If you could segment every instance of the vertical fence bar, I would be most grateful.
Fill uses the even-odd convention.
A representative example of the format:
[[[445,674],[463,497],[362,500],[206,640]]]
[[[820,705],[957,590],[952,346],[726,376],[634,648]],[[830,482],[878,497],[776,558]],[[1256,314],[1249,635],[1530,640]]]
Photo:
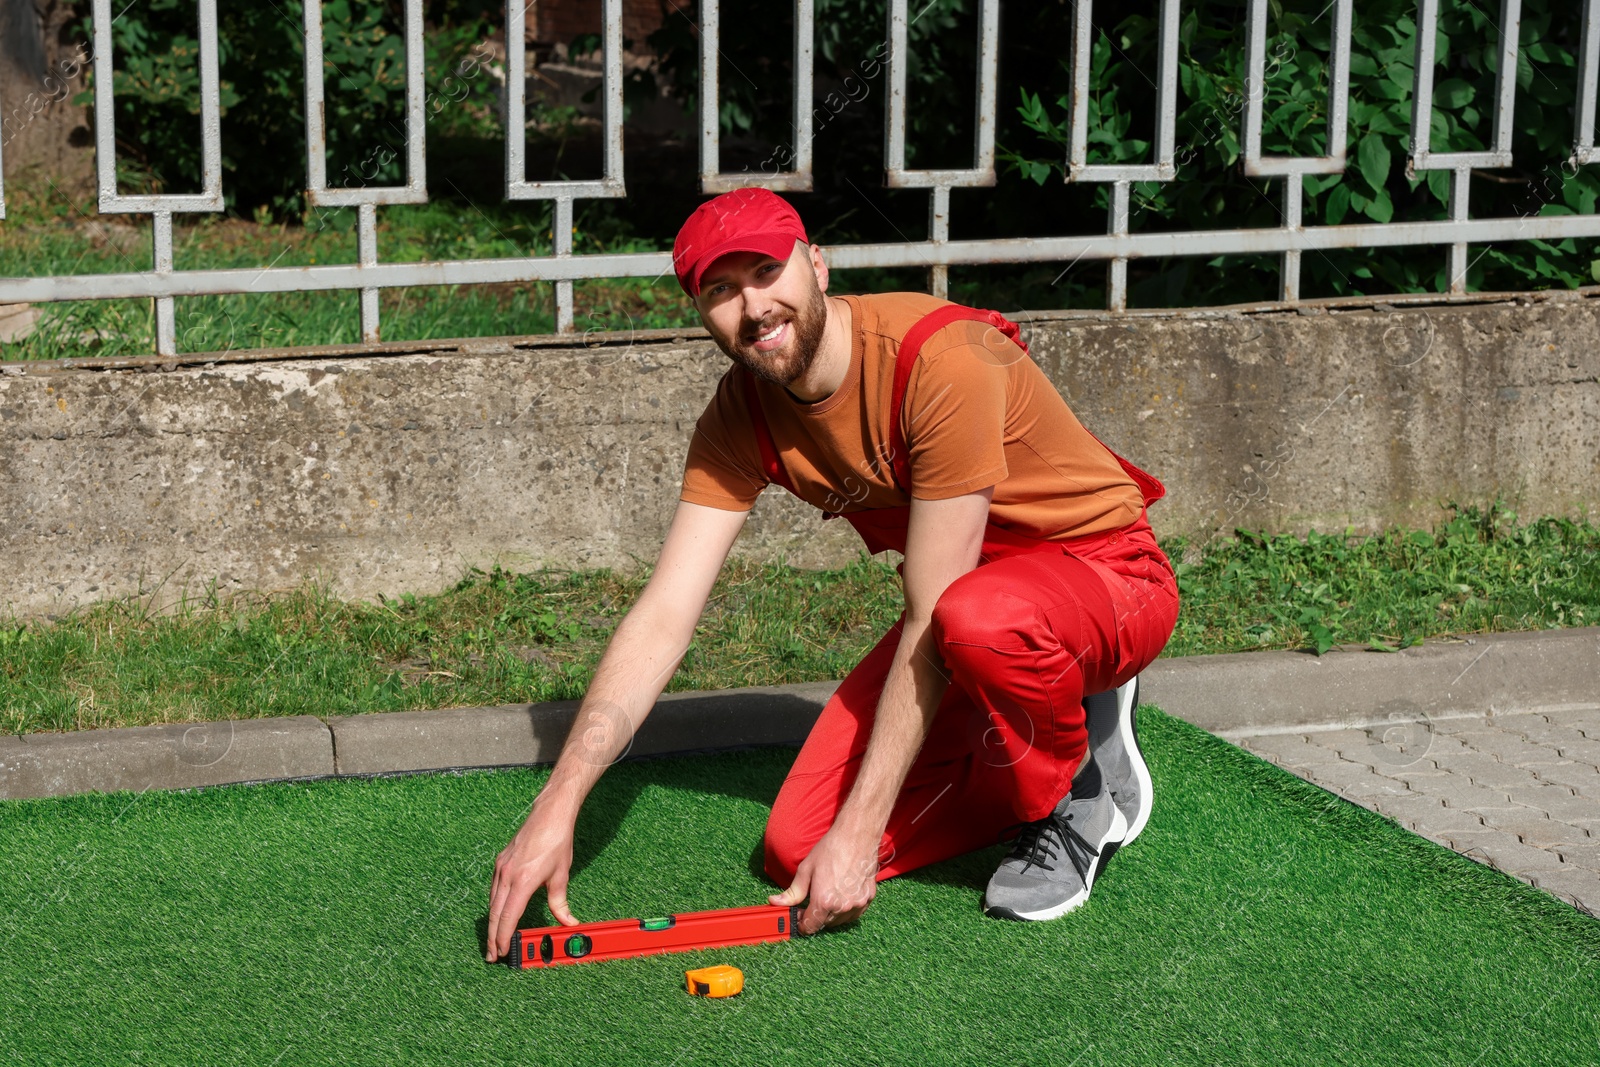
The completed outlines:
[[[603,82],[604,172],[600,180],[527,181],[526,169],[526,19],[529,6],[527,0],[506,0],[507,78],[505,109],[506,162],[506,195],[508,200],[550,200],[552,255],[557,258],[571,258],[574,202],[577,198],[606,198],[626,195],[623,173],[623,129],[622,0],[603,0]],[[556,329],[561,334],[575,330],[574,287],[570,279],[554,282]]]
[[[1506,161],[1503,165],[1510,166],[1511,144],[1514,124],[1513,113],[1517,78],[1520,29],[1520,0],[1502,0],[1499,24],[1499,58],[1497,74],[1495,112],[1492,122],[1492,139],[1494,143],[1494,152],[1504,156]]]
[[[931,240],[938,246],[948,243],[950,186],[938,185],[931,190],[929,231]],[[936,263],[929,268],[931,294],[940,299],[948,299],[948,266],[943,263]]]
[[[3,170],[3,145],[6,139],[3,118],[3,100],[0,100],[0,220],[5,220],[5,204]]]
[[[779,146],[758,171],[723,173],[720,161],[720,0],[700,0],[699,11],[701,89],[700,102],[700,180],[703,193],[719,193],[746,187],[760,187],[775,190],[801,192],[813,190],[812,156],[814,129],[813,90],[815,0],[796,0],[794,52],[793,145]]]
[[[325,106],[322,61],[324,48],[321,13],[321,0],[303,0],[304,85],[306,134],[307,138],[308,200],[317,204],[317,191],[326,189],[326,145],[324,123]]]
[[[1417,38],[1410,160],[1407,169],[1408,177],[1427,170],[1446,170],[1451,172],[1448,212],[1452,222],[1465,222],[1470,218],[1469,199],[1471,173],[1474,167],[1494,168],[1511,166],[1512,111],[1514,107],[1520,22],[1520,0],[1502,0],[1498,32],[1495,108],[1492,124],[1493,147],[1485,151],[1433,152],[1431,142],[1432,99],[1436,57],[1438,0],[1418,0]],[[1450,292],[1465,293],[1469,261],[1467,242],[1453,242],[1449,247]]]
[[[1108,231],[1111,236],[1126,236],[1129,232],[1129,200],[1130,182],[1118,181],[1111,184]],[[1127,306],[1127,257],[1115,257],[1110,262],[1108,269],[1108,308],[1114,311],[1125,311]]]
[[[792,126],[796,150],[793,164],[796,180],[804,184],[793,187],[798,191],[813,189],[813,167],[814,114],[813,109],[815,6],[815,0],[797,0],[795,20],[795,47],[793,61],[794,89],[794,118]]]
[[[506,83],[502,117],[506,147],[504,176],[509,198],[511,189],[526,183],[526,62],[526,15],[530,0],[507,0],[506,36]]]
[[[1457,168],[1451,174],[1449,205],[1449,214],[1452,221],[1465,222],[1469,216],[1470,168]],[[1466,277],[1468,266],[1468,245],[1462,241],[1451,245],[1449,251],[1449,289],[1452,294],[1466,293]]]
[[[1160,26],[1157,44],[1157,110],[1155,140],[1155,166],[1159,180],[1168,181],[1175,177],[1175,135],[1178,89],[1178,70],[1180,13],[1178,0],[1163,0],[1159,12]]]
[[[1267,0],[1253,0],[1247,23],[1245,59],[1246,66],[1245,119],[1242,147],[1245,161],[1259,160],[1261,156],[1261,119],[1266,91],[1265,80],[1265,43],[1267,35]]]
[[[886,98],[886,188],[921,188],[930,190],[929,238],[936,247],[929,268],[929,291],[944,300],[948,293],[948,266],[943,260],[942,246],[949,241],[950,189],[957,187],[985,187],[995,185],[994,123],[997,103],[999,0],[980,0],[978,15],[980,40],[975,107],[974,167],[963,169],[906,169],[906,159],[908,35],[907,0],[890,0],[888,15],[888,92]]]
[[[419,198],[419,202],[426,202],[425,159],[425,127],[426,71],[423,38],[424,30],[422,0],[406,0],[404,7],[404,27],[406,54],[406,107],[407,155],[406,190]]]
[[[116,168],[112,16],[110,0],[94,0],[92,7],[94,57],[95,146],[99,212],[147,214],[152,215],[152,269],[156,275],[170,275],[173,270],[173,214],[224,211],[221,180],[220,121],[216,0],[199,0],[197,7],[201,145],[201,193],[185,194],[123,195],[118,192]],[[163,356],[176,356],[175,298],[168,296],[154,298],[153,314],[156,353]]]
[[[364,203],[358,206],[358,263],[364,267],[375,266],[378,262],[376,230],[376,206],[371,203]],[[379,302],[378,288],[369,287],[360,289],[360,312],[363,343],[376,343],[380,341]]]
[[[1579,71],[1575,112],[1574,151],[1570,161],[1574,167],[1588,164],[1595,159],[1596,94],[1600,89],[1600,0],[1586,0],[1583,18],[1579,54]]]
[[[1161,0],[1159,15],[1157,105],[1154,161],[1146,164],[1089,164],[1088,159],[1088,111],[1092,54],[1093,0],[1077,0],[1072,49],[1073,59],[1072,112],[1066,182],[1111,183],[1108,199],[1109,236],[1125,236],[1130,232],[1129,187],[1133,181],[1171,181],[1176,175],[1175,130],[1178,86],[1177,71],[1180,19],[1179,0]],[[1112,310],[1125,310],[1127,295],[1127,257],[1113,256],[1108,264],[1107,303]]]
[[[173,223],[171,211],[162,210],[153,213],[153,268],[156,274],[171,274],[173,267]],[[156,297],[154,301],[156,349],[158,355],[176,355],[175,305],[173,297]]]
[[[1072,51],[1072,80],[1070,133],[1066,177],[1068,181],[1076,181],[1088,167],[1087,154],[1087,137],[1092,59],[1092,0],[1080,0],[1076,2]]]
[[[404,184],[397,186],[351,186],[346,183],[335,189],[327,185],[324,68],[324,42],[321,0],[306,0],[303,11],[304,59],[307,144],[307,203],[314,207],[354,207],[358,208],[357,267],[377,266],[376,211],[378,205],[426,202],[425,145],[425,64],[423,44],[422,0],[404,0],[403,20],[406,63],[405,99],[406,131],[406,172]],[[378,288],[362,286],[360,290],[359,310],[363,343],[376,343],[381,337]],[[367,161],[376,162],[376,154]]]
[[[1252,0],[1247,29],[1247,83],[1243,133],[1243,169],[1247,176],[1284,177],[1283,229],[1290,231],[1302,230],[1304,175],[1316,173],[1341,173],[1346,167],[1348,101],[1352,0],[1335,0],[1332,10],[1334,24],[1330,39],[1330,73],[1328,95],[1327,154],[1320,157],[1263,157],[1262,152],[1262,132],[1265,96],[1267,91],[1266,43],[1268,36],[1268,0]],[[1293,303],[1300,299],[1301,251],[1290,248],[1280,256],[1280,300]]]
[[[571,257],[572,245],[572,231],[573,199],[569,196],[559,196],[552,201],[553,254],[559,258]],[[573,284],[569,279],[555,283],[557,314],[557,333],[572,333],[575,327],[574,314]]]
[[[699,0],[698,11],[700,46],[699,108],[700,126],[700,157],[702,180],[702,191],[710,191],[705,189],[705,175],[719,166],[720,108],[720,72],[719,67],[720,13],[718,0]]]
[[[1291,249],[1282,253],[1280,275],[1280,300],[1287,302],[1297,302],[1300,298],[1301,251],[1297,249]],[[1303,186],[1303,177],[1297,173],[1284,177],[1284,228],[1292,231],[1302,229]]]

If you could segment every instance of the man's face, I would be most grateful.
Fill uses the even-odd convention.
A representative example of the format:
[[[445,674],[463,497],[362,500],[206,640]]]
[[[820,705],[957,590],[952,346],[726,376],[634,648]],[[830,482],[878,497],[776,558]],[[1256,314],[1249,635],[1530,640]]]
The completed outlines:
[[[715,342],[732,359],[763,380],[786,387],[805,374],[817,355],[828,316],[822,286],[812,255],[798,240],[787,262],[761,253],[737,252],[719,258],[704,275],[695,305]]]

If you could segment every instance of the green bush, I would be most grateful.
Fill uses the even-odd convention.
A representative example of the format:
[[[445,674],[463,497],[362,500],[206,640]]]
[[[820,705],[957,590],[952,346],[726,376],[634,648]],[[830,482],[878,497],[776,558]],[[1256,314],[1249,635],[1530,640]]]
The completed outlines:
[[[999,90],[1003,104],[995,122],[1004,191],[958,192],[952,206],[953,239],[1101,231],[1108,187],[1064,184],[1073,4],[1007,5],[1001,19]],[[918,239],[927,221],[926,193],[881,189],[887,30],[883,0],[817,0],[815,103],[816,191],[796,201],[823,243]],[[1134,231],[1281,226],[1282,180],[1247,179],[1239,168],[1247,0],[1194,0],[1184,3],[1179,62],[1178,181],[1135,185],[1131,224]],[[1364,0],[1355,7],[1347,172],[1304,180],[1306,225],[1439,219],[1447,215],[1447,173],[1406,176],[1416,28],[1414,0]],[[231,207],[243,214],[262,204],[282,218],[300,212],[304,142],[300,2],[228,6],[222,13],[225,188]],[[1568,166],[1581,11],[1561,0],[1523,0],[1513,144],[1517,166],[1472,176],[1472,215],[1506,217],[1594,212],[1600,195],[1595,168]],[[118,142],[131,179],[170,189],[199,171],[192,6],[151,0],[116,20]],[[404,161],[399,0],[362,4],[332,0],[325,6],[330,184],[397,183]],[[728,0],[721,16],[723,169],[789,170],[795,151],[790,92],[793,7]],[[907,163],[920,168],[970,165],[977,27],[975,0],[918,1],[909,20]],[[1101,3],[1092,47],[1091,161],[1148,160],[1153,132],[1157,32],[1150,15]],[[1330,18],[1327,0],[1272,0],[1263,143],[1267,154],[1324,152]],[[493,79],[471,51],[503,17],[503,8],[476,0],[428,3],[429,136],[437,152],[453,137],[477,138],[474,159],[498,154]],[[1442,0],[1433,141],[1438,150],[1478,149],[1491,137],[1496,6]],[[628,199],[582,203],[578,226],[611,239],[669,243],[677,223],[699,200],[691,136],[671,159],[658,147],[646,161],[655,181],[641,181],[639,155],[631,159]],[[1130,264],[1130,305],[1173,306],[1274,298],[1279,284],[1277,256],[1141,259]],[[1301,261],[1303,295],[1441,291],[1449,285],[1444,247],[1308,252]],[[1103,305],[1101,264],[964,267],[952,273],[957,298],[1007,307]],[[1569,288],[1592,281],[1593,241],[1571,239],[1473,247],[1467,287],[1475,289]],[[631,105],[665,88],[682,102],[692,131],[701,45],[689,17],[675,9],[647,44],[661,58],[657,70],[630,72],[625,96]],[[855,279],[889,287],[922,284],[920,271]],[[436,180],[434,195],[462,195]]]
[[[1248,180],[1239,170],[1240,136],[1247,91],[1244,55],[1247,0],[1205,0],[1186,6],[1180,32],[1177,181],[1133,186],[1135,230],[1281,225],[1281,181]],[[1416,41],[1414,0],[1364,0],[1354,5],[1346,172],[1306,177],[1304,208],[1307,224],[1445,218],[1450,174],[1437,170],[1407,177]],[[1472,210],[1479,218],[1593,213],[1600,190],[1595,168],[1569,166],[1579,27],[1577,7],[1557,0],[1523,0],[1512,145],[1517,167],[1473,177]],[[1262,138],[1264,155],[1320,155],[1326,152],[1331,4],[1286,0],[1272,5],[1273,34],[1267,44]],[[1499,6],[1441,0],[1431,135],[1433,151],[1483,150],[1492,139],[1497,53],[1493,19]],[[1154,71],[1158,32],[1153,19],[1133,14],[1100,28],[1092,49],[1089,160],[1099,164],[1149,161],[1150,142],[1135,133],[1136,118],[1155,114],[1154,88],[1139,73]],[[1442,249],[1388,249],[1304,257],[1306,288],[1329,293],[1441,291],[1450,285]],[[1592,243],[1530,241],[1524,246],[1474,248],[1468,288],[1574,287],[1591,282]],[[1065,173],[1070,69],[1064,59],[1055,75],[1059,94],[1022,89],[1018,118],[1034,136],[1014,135],[1004,156],[1015,172],[1039,184]],[[1062,42],[1071,40],[1064,16]]]
[[[246,215],[263,206],[277,217],[296,217],[304,210],[305,157],[303,4],[298,0],[276,3],[219,4],[218,43],[224,190],[229,210]],[[123,9],[113,22],[116,122],[121,181],[136,187],[172,192],[198,189],[201,150],[196,9],[190,0],[148,0],[147,4]],[[404,50],[400,2],[358,3],[330,0],[323,5],[327,179],[329,186],[389,185],[405,181]],[[493,82],[478,46],[491,32],[490,16],[504,8],[475,0],[454,0],[427,4],[425,111],[429,137],[469,134],[489,136],[498,128]],[[86,13],[80,25],[85,41],[92,40],[92,21]],[[92,102],[92,90],[77,97],[76,103]]]

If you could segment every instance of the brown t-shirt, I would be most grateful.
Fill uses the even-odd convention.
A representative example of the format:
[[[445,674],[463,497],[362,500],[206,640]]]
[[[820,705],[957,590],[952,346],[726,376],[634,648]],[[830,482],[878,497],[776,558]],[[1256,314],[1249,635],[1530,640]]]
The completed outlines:
[[[1040,539],[1060,540],[1123,527],[1137,520],[1143,508],[1141,493],[1113,455],[1081,426],[1051,382],[1023,350],[986,322],[958,321],[934,333],[923,346],[908,383],[900,418],[909,454],[912,496],[935,501],[995,487],[989,518],[995,525]],[[799,497],[824,510],[842,512],[908,505],[908,495],[893,482],[888,419],[899,341],[919,318],[946,303],[923,293],[894,293],[844,298],[851,309],[853,341],[846,377],[831,395],[815,403],[801,403],[780,386],[757,380],[761,405],[781,462]],[[680,500],[727,510],[748,511],[769,480],[763,469],[740,367],[731,368],[721,379],[715,395],[699,419],[689,448]]]

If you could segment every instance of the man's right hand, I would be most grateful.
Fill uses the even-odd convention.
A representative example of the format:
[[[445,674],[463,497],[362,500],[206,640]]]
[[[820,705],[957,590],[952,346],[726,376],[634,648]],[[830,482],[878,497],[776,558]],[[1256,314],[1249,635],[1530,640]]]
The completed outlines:
[[[574,822],[559,815],[546,815],[536,803],[533,811],[496,860],[490,900],[486,961],[492,963],[509,952],[511,938],[533,894],[542,886],[546,888],[549,910],[562,925],[576,925],[578,921],[567,907],[566,894],[573,857]]]

